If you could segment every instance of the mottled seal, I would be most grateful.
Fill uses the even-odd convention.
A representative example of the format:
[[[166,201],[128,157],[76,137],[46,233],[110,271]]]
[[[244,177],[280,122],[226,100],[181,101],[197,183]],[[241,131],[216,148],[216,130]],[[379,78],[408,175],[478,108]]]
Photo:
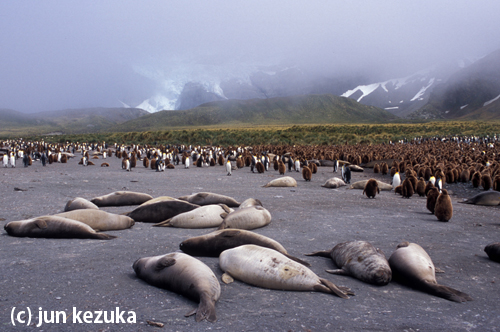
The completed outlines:
[[[133,263],[133,268],[137,276],[152,285],[170,290],[190,298],[195,301],[199,301],[199,306],[185,315],[186,317],[196,314],[196,322],[206,319],[211,322],[216,322],[215,302],[219,299],[221,291],[219,282],[211,269],[202,262],[197,259],[183,253],[169,253],[169,254],[151,257],[140,258]]]
[[[347,189],[364,189],[366,185],[366,183],[370,180],[361,180],[363,181],[358,181],[350,185]],[[385,191],[389,191],[393,189],[393,188],[391,185],[377,180],[378,188],[381,190]]]
[[[200,236],[190,238],[182,242],[179,246],[181,250],[190,255],[201,256],[218,257],[222,251],[246,244],[253,244],[273,249],[281,253],[287,257],[306,266],[310,266],[310,264],[288,254],[287,250],[278,242],[270,238],[250,231],[238,229],[228,229],[224,230],[218,230],[211,233]]]
[[[153,198],[153,197],[147,194],[143,193],[134,192],[128,191],[117,191],[112,193],[94,198],[90,201],[99,207],[110,206],[118,206],[135,205],[139,205]]]
[[[211,205],[207,205],[201,206],[193,210],[179,214],[158,224],[152,225],[155,226],[186,228],[202,228],[219,227],[223,220],[221,216],[222,213],[231,213],[233,210],[223,204],[213,204]]]
[[[316,274],[306,267],[292,260],[275,250],[251,244],[241,246],[223,251],[219,257],[219,262],[220,268],[225,272],[221,279],[226,283],[230,283],[235,278],[248,284],[269,289],[301,291],[317,291],[336,295],[342,298],[348,299],[348,295],[354,295],[347,287],[340,287],[325,279],[319,278]]]
[[[405,242],[399,244],[396,251],[389,257],[389,262],[393,275],[394,279],[406,284],[414,288],[419,289],[427,293],[452,301],[458,302],[471,301],[472,299],[469,295],[449,287],[438,284],[435,277],[435,267],[430,257],[422,247],[414,243]]]
[[[64,210],[65,212],[80,209],[93,209],[98,210],[99,208],[98,206],[91,202],[83,198],[79,197],[76,198],[71,200],[66,203]]]
[[[82,210],[74,210],[54,215],[57,216],[75,220],[82,222],[86,224],[96,231],[121,230],[126,229],[132,227],[135,223],[133,219],[127,216],[110,213],[103,211],[99,210],[87,209]]]
[[[181,200],[175,199],[171,199],[167,198],[151,203],[147,202],[141,205],[132,211],[126,214],[126,215],[130,217],[136,221],[142,222],[159,223],[168,219],[172,218],[177,215],[181,213],[187,212],[195,209],[199,207],[199,205],[192,204],[188,202]]]
[[[240,203],[235,200],[234,198],[227,196],[214,193],[205,192],[196,193],[191,195],[179,197],[178,199],[186,201],[193,204],[200,205],[224,204],[229,207],[239,207]]]
[[[55,216],[42,216],[40,217],[18,221],[14,221],[7,223],[4,228],[10,236],[22,237],[45,238],[71,238],[94,239],[98,239],[109,240],[117,237],[103,233],[98,233],[89,226],[79,221],[71,219]]]
[[[346,186],[346,184],[343,180],[339,178],[334,177],[327,180],[326,181],[322,186],[322,187],[329,188],[334,188],[332,189],[338,188],[342,186]]]
[[[297,183],[295,179],[289,176],[285,176],[273,180],[269,182],[265,185],[262,187],[297,187]]]
[[[466,199],[464,199],[464,201],[458,203],[472,204],[487,206],[495,206],[500,205],[500,192],[494,191],[490,191],[486,192],[480,193],[470,198]]]
[[[327,272],[335,274],[351,276],[368,283],[378,285],[387,285],[390,281],[392,277],[392,273],[388,262],[383,252],[375,247],[367,241],[350,241],[338,244],[329,251],[320,251],[309,254],[306,256],[321,256],[331,258],[340,269],[334,270],[327,270]]]
[[[500,243],[496,242],[498,243],[492,243],[487,245],[484,249],[490,259],[496,262],[499,262],[500,264]]]
[[[253,206],[242,209],[238,209],[233,212],[229,213],[222,213],[221,216],[224,220],[218,229],[225,229],[229,228],[244,229],[249,230],[265,226],[271,222],[272,217],[268,210],[261,206]]]

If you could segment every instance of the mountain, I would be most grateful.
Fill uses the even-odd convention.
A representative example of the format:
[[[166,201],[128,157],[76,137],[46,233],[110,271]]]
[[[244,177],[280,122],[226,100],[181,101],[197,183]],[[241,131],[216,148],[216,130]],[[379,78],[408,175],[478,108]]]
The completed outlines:
[[[273,125],[352,123],[381,123],[396,120],[395,116],[384,110],[375,107],[363,105],[351,99],[327,94],[321,95],[308,95],[262,99],[240,100],[228,100],[206,103],[190,110],[178,111],[163,111],[147,115],[111,128],[112,131],[149,131],[196,126]]]
[[[500,49],[477,61],[471,65],[458,71],[452,75],[444,82],[436,87],[432,92],[426,105],[411,114],[410,118],[443,119],[500,119],[500,110],[498,100],[500,97]]]
[[[0,110],[0,134],[7,134],[25,133],[35,135],[51,133],[89,133],[103,131],[115,125],[140,117],[149,113],[141,109],[129,108],[92,108],[88,109],[75,109],[43,112],[27,114],[11,110]]]

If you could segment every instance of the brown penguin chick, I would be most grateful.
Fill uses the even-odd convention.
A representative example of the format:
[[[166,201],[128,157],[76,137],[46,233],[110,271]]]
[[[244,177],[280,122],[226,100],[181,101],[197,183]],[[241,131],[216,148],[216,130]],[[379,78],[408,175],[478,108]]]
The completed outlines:
[[[278,161],[278,167],[279,173],[280,175],[284,175],[286,171],[286,167],[284,163],[282,161]]]
[[[152,158],[154,159],[151,159],[150,166],[152,170],[155,170],[156,168],[156,158]]]
[[[430,181],[428,181],[425,187],[425,195],[426,197],[430,189],[435,188],[434,184]]]
[[[435,210],[436,202],[439,195],[439,190],[435,187],[433,187],[428,191],[427,196],[426,206],[429,211],[433,214],[434,214]]]
[[[258,161],[255,166],[256,166],[256,168],[259,174],[260,173],[264,173],[265,169],[265,168],[262,162]]]
[[[446,176],[446,182],[449,183],[454,183],[455,181],[455,179],[453,171],[450,168],[446,173],[445,178]]]
[[[310,168],[307,166],[306,166],[302,168],[302,175],[305,181],[311,181],[312,176],[312,172]]]
[[[168,163],[166,166],[167,169],[175,169],[175,167],[172,163]]]
[[[420,197],[425,197],[426,192],[425,194],[426,185],[424,180],[422,177],[418,180],[415,191],[419,196]]]
[[[311,163],[307,166],[310,168],[312,173],[315,174],[317,173],[318,168],[316,164],[317,163]]]
[[[363,192],[368,198],[375,198],[376,194],[381,192],[380,191],[377,181],[374,179],[369,179],[365,185]]]
[[[493,190],[498,191],[500,191],[500,175],[496,175],[498,176],[495,176],[493,183]]]
[[[149,159],[146,157],[144,157],[143,161],[143,165],[145,168],[149,168]]]
[[[378,163],[375,163],[373,169],[373,173],[377,174],[380,173],[380,167]]]
[[[460,182],[467,183],[470,179],[470,174],[469,169],[466,168],[461,172],[460,177]]]
[[[105,162],[101,164],[101,167],[109,167],[109,163],[108,163]]]
[[[432,175],[432,170],[428,167],[426,167],[424,171],[424,177],[425,181],[429,181],[429,180]]]
[[[278,165],[279,165],[278,161],[276,160],[274,160],[273,165],[274,170],[277,171],[278,171],[279,167]]]
[[[389,170],[388,165],[387,163],[383,162],[381,168],[381,174],[383,175],[387,175]]]
[[[414,193],[416,190],[417,185],[418,181],[417,178],[413,175],[409,175],[411,176],[408,176],[408,178],[410,181],[413,187]]]
[[[411,198],[411,197],[414,193],[414,191],[412,183],[410,179],[408,178],[407,178],[403,181],[402,186],[402,194],[403,198]]]
[[[395,194],[398,194],[402,195],[402,187],[404,186],[400,185],[394,188]]]
[[[492,188],[492,180],[490,175],[488,174],[490,173],[485,173],[487,174],[483,174],[481,178],[481,185],[485,191],[486,191]]]
[[[480,173],[476,171],[473,175],[471,181],[474,188],[478,188],[481,183],[481,175]]]
[[[434,213],[434,214],[440,222],[441,221],[447,222],[448,221],[452,218],[453,214],[453,209],[451,199],[446,189],[443,189],[441,193],[437,198]]]

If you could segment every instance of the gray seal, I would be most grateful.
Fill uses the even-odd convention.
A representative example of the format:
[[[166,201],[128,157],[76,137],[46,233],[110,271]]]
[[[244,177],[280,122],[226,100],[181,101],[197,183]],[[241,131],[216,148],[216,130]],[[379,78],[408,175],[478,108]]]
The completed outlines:
[[[140,258],[133,263],[133,268],[137,276],[153,286],[167,289],[185,296],[195,301],[199,301],[199,306],[185,315],[187,317],[196,314],[196,321],[198,322],[205,319],[211,322],[216,322],[215,302],[219,299],[221,292],[220,285],[212,270],[202,262],[197,259],[183,253],[169,253],[169,254],[151,257]]]
[[[331,258],[340,269],[334,270],[327,270],[329,273],[341,275],[348,275],[368,283],[382,286],[388,284],[391,280],[392,276],[392,272],[388,262],[383,252],[375,247],[367,241],[350,241],[338,244],[329,251],[320,251],[309,254],[306,256],[319,256]]]
[[[183,200],[193,204],[199,205],[201,206],[206,205],[223,204],[229,207],[239,207],[240,203],[235,200],[234,198],[227,196],[214,193],[205,192],[201,192],[195,194],[179,197],[180,200]]]
[[[486,192],[483,192],[476,195],[470,198],[464,199],[464,201],[460,202],[458,203],[460,203],[489,206],[495,206],[500,205],[500,192],[496,191],[490,191]]]
[[[142,204],[147,201],[152,199],[152,196],[144,193],[133,192],[127,191],[117,191],[112,193],[94,198],[90,201],[99,207],[110,206],[117,206],[138,205]]]
[[[393,253],[389,259],[389,264],[392,270],[394,279],[409,286],[423,291],[430,294],[455,302],[460,302],[471,301],[472,299],[469,295],[447,286],[439,285],[436,280],[435,275],[436,270],[430,257],[422,247],[415,243],[403,242],[398,245],[397,250]]]
[[[91,202],[86,199],[79,197],[76,198],[71,200],[66,203],[64,210],[65,212],[80,209],[91,209],[98,210],[99,208],[98,206]]]
[[[199,207],[199,205],[192,204],[188,202],[182,200],[172,199],[166,199],[164,200],[159,200],[153,203],[147,202],[144,203],[132,211],[126,214],[126,215],[131,218],[135,220],[133,221],[140,222],[159,223],[174,217],[179,214],[193,210]]]

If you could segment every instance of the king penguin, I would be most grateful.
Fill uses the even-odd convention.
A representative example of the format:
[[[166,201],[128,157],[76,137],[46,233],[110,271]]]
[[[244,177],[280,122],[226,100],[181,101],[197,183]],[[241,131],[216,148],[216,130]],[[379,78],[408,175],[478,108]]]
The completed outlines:
[[[231,170],[232,166],[231,165],[231,161],[228,159],[226,163],[226,171],[228,176],[231,176]]]

